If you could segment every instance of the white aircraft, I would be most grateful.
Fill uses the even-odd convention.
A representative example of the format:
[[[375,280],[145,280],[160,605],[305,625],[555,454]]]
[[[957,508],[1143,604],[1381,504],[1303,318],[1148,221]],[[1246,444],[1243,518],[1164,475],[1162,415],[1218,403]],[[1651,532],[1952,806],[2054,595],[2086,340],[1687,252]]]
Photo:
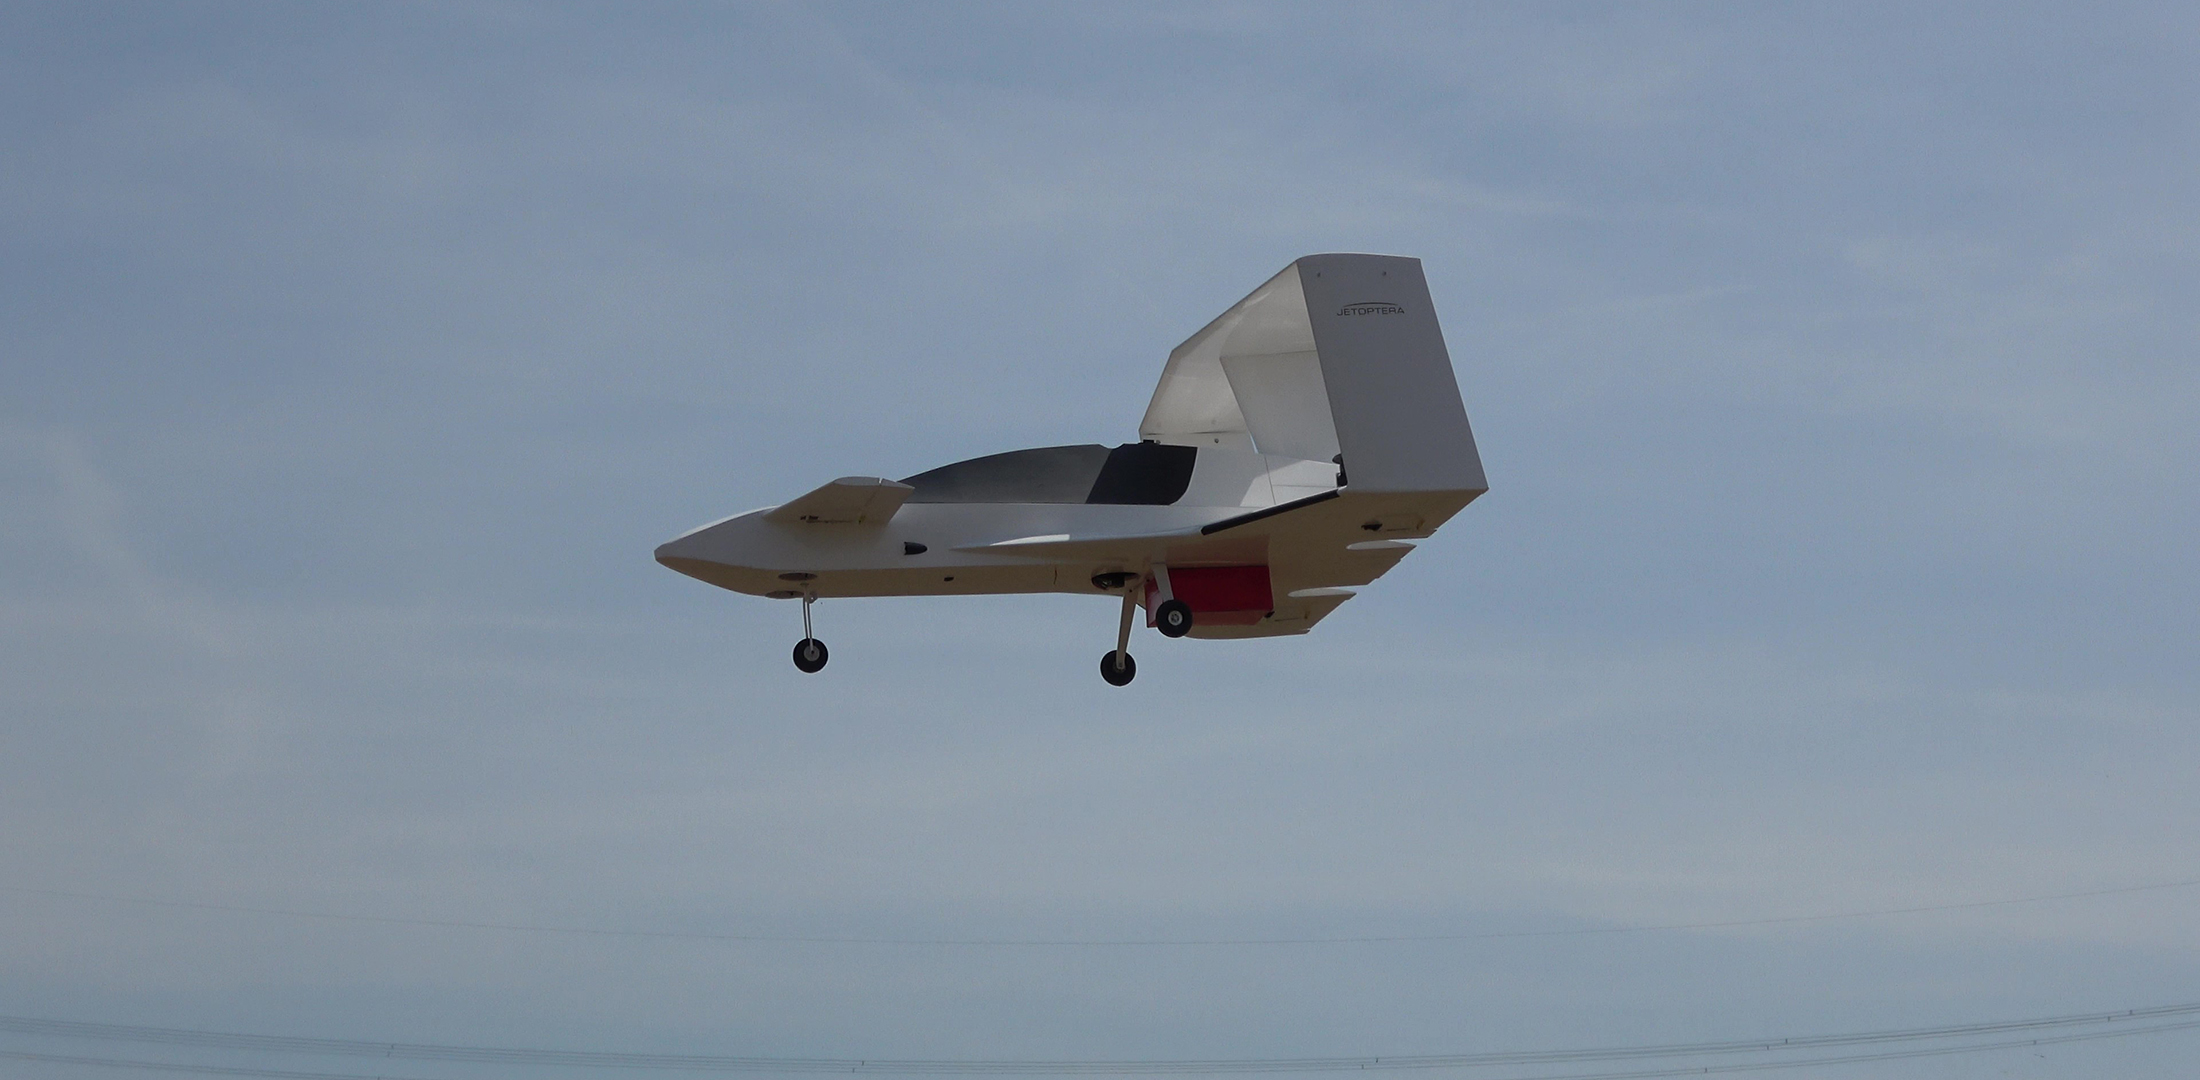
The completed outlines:
[[[794,648],[794,664],[805,673],[824,668],[828,650],[812,633],[810,605],[822,597],[1063,592],[1121,597],[1117,646],[1100,661],[1103,679],[1121,687],[1136,675],[1128,644],[1135,611],[1167,637],[1240,638],[1303,633],[1432,533],[1488,487],[1418,259],[1361,254],[1321,254],[1296,260],[1172,351],[1134,444],[1042,447],[970,459],[904,478],[843,477],[787,503],[705,525],[655,549],[656,560],[673,570],[736,592],[803,601],[804,638]]]

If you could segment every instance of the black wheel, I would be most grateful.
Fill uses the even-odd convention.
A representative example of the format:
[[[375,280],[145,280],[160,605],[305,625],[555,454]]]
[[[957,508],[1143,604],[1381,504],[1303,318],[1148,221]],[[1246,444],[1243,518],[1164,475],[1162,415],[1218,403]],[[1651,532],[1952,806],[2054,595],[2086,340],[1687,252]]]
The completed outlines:
[[[1176,638],[1184,637],[1193,627],[1193,615],[1189,606],[1179,600],[1172,599],[1162,603],[1155,611],[1155,621],[1158,629],[1165,637]]]
[[[806,638],[796,644],[793,651],[793,661],[796,667],[806,673],[816,673],[826,666],[829,657],[829,653],[824,643],[814,638]]]
[[[1118,653],[1112,650],[1103,655],[1101,662],[1101,673],[1104,680],[1114,686],[1128,685],[1136,675],[1135,659],[1125,652],[1121,657],[1121,667],[1117,666]]]

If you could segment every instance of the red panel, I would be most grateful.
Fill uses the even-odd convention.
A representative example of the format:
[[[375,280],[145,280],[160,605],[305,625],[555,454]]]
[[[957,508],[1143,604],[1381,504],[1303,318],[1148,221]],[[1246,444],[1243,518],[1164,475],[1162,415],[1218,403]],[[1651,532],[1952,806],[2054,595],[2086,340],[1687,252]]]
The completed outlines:
[[[1264,565],[1249,566],[1169,568],[1168,575],[1173,595],[1193,610],[1195,621],[1213,625],[1234,625],[1255,623],[1273,609],[1272,588],[1269,568]],[[1157,584],[1149,579],[1146,596],[1150,624]]]

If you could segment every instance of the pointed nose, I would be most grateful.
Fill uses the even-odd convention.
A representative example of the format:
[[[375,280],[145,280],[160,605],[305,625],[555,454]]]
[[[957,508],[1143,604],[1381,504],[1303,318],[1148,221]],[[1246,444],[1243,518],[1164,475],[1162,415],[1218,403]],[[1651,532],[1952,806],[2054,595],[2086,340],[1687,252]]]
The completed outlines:
[[[735,588],[729,577],[735,570],[701,554],[699,545],[690,537],[682,537],[658,546],[653,556],[659,564],[682,575],[725,588]]]
[[[672,565],[672,560],[684,558],[693,558],[693,547],[688,536],[683,536],[659,545],[654,549],[654,557],[657,562],[668,566]]]
[[[722,546],[714,542],[712,532],[725,522],[721,521],[693,529],[656,547],[653,555],[657,562],[679,572],[693,576],[693,568],[699,564],[714,561],[712,549]]]

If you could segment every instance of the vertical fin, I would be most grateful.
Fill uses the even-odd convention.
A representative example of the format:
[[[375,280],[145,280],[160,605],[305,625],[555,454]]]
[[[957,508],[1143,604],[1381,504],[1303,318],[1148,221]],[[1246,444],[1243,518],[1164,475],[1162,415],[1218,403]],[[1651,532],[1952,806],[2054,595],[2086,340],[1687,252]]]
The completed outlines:
[[[1488,486],[1419,259],[1361,254],[1326,254],[1304,257],[1296,262],[1338,442],[1353,490],[1363,492],[1453,491],[1480,493]]]

